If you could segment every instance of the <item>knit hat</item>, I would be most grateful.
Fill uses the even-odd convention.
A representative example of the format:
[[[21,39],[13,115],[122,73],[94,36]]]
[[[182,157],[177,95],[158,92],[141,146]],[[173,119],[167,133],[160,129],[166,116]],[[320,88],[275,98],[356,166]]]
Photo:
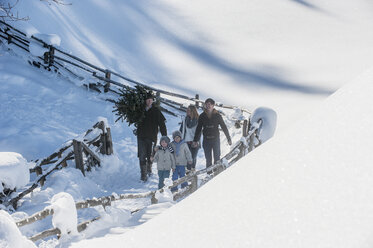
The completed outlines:
[[[176,138],[174,137],[180,136],[178,137],[182,138],[182,135],[180,131],[178,130],[176,131],[174,131],[172,135],[174,140]]]
[[[214,105],[215,105],[215,101],[211,98],[209,98],[205,100],[205,104],[209,102]]]
[[[168,144],[167,145],[171,142],[170,141],[169,137],[165,136],[162,136],[160,140],[160,145],[162,141],[164,141]]]
[[[152,92],[153,91],[149,91],[146,95],[146,100],[149,99],[153,99],[154,101],[154,96]]]

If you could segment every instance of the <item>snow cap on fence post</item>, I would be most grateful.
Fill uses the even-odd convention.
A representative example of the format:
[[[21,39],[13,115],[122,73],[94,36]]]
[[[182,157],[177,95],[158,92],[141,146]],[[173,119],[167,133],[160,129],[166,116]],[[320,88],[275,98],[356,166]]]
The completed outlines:
[[[62,236],[67,234],[76,235],[78,234],[77,227],[77,212],[74,201],[73,197],[69,194],[65,192],[61,192],[55,195],[54,195],[51,201],[51,207],[54,211],[52,219],[52,223],[54,227],[60,230]]]
[[[273,110],[269,108],[265,107],[259,107],[254,110],[250,117],[250,124],[253,125],[261,120],[262,122],[261,126],[260,126],[258,135],[261,142],[262,143],[263,143],[269,139],[274,135],[276,127],[277,121],[277,113]]]

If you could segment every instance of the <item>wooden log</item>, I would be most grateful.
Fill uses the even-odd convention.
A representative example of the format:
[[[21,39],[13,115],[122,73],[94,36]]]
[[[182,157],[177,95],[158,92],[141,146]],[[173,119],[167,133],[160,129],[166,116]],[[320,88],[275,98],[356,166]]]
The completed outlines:
[[[106,154],[109,155],[113,154],[113,145],[111,133],[111,130],[108,126],[106,129],[106,141],[107,141],[106,145],[107,149]]]
[[[104,86],[104,91],[106,94],[109,90],[110,86],[110,81],[107,81],[105,85]],[[106,70],[105,73],[105,78],[109,80],[111,79],[111,72],[108,70]]]
[[[57,235],[57,236],[61,235],[61,231],[57,228],[52,228],[54,229],[49,229],[44,231],[29,238],[31,241],[35,242],[39,240],[50,236]]]
[[[155,191],[152,195],[151,200],[151,204],[157,204],[158,202],[158,200],[155,196]]]
[[[48,208],[36,213],[29,217],[24,219],[17,222],[16,223],[17,227],[21,227],[26,225],[31,224],[35,222],[43,219],[47,217],[48,216],[53,215],[54,211],[52,208]]]
[[[60,237],[61,233],[61,232],[58,228],[55,228],[51,229],[44,231],[29,238],[31,241],[35,242],[39,240],[50,236],[57,235],[58,239]],[[91,223],[95,221],[100,219],[100,217],[96,217],[93,219],[82,223],[77,226],[77,231],[80,232],[84,231],[89,225]]]
[[[81,142],[82,148],[85,152],[87,152],[90,156],[96,160],[99,165],[100,163],[101,162],[99,157],[92,151],[89,148],[84,142]]]
[[[243,137],[247,137],[248,133],[248,121],[246,118],[243,123],[242,129],[243,133]]]
[[[81,170],[82,173],[85,177],[84,167],[83,158],[83,154],[82,142],[80,142],[74,139],[73,142],[74,155],[76,167],[77,169]]]
[[[146,193],[130,194],[122,194],[118,196],[111,195],[109,196],[101,197],[97,199],[90,199],[76,203],[76,208],[79,209],[97,206],[101,206],[107,204],[108,202],[126,199],[133,199],[146,198],[152,195],[155,192],[144,192]]]

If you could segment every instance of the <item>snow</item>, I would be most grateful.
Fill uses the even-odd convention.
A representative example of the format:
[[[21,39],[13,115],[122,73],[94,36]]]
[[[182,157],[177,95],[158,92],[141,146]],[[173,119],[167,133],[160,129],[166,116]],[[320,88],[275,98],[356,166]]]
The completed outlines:
[[[169,247],[177,244],[177,247],[343,247],[372,247],[373,214],[372,207],[373,192],[371,179],[373,175],[371,148],[373,144],[372,135],[373,120],[369,114],[373,109],[372,93],[373,69],[364,75],[342,88],[311,113],[296,124],[291,132],[275,137],[201,188],[190,196],[144,224],[128,232],[118,236],[103,237],[76,243],[69,247],[100,247],[104,245],[113,246],[124,243],[128,247]],[[350,122],[350,118],[359,120],[358,129]]]
[[[39,42],[32,40],[29,45],[29,47],[30,53],[34,56],[43,56],[45,52],[48,52],[49,50],[48,48],[44,48]]]
[[[161,203],[150,205],[150,199],[117,201],[104,208],[100,206],[77,211],[75,218],[67,217],[60,222],[62,228],[75,226],[69,222],[76,219],[79,223],[99,217],[77,236],[59,240],[54,236],[35,243],[39,247],[134,247],[204,247],[372,247],[372,218],[371,119],[372,71],[352,80],[372,66],[373,48],[373,3],[363,0],[350,1],[328,0],[281,1],[203,0],[196,2],[176,0],[159,0],[150,2],[110,0],[104,1],[78,0],[69,5],[50,4],[45,1],[20,1],[15,8],[21,16],[30,16],[30,22],[11,22],[29,36],[33,35],[93,64],[155,87],[193,97],[198,92],[201,100],[211,97],[218,102],[254,111],[259,106],[275,110],[276,116],[267,112],[258,114],[266,117],[269,133],[266,139],[275,131],[275,136],[182,201],[172,202],[167,192],[156,196]],[[6,44],[0,44],[0,152],[16,152],[28,161],[45,158],[75,138],[79,138],[100,119],[112,129],[114,156],[100,155],[101,165],[83,176],[70,160],[67,167],[51,174],[44,185],[22,199],[17,210],[10,216],[15,220],[20,220],[50,206],[53,197],[61,193],[69,194],[76,201],[127,193],[141,193],[157,189],[158,179],[156,173],[145,183],[140,182],[136,138],[126,123],[115,122],[112,103],[105,101],[108,95],[87,91],[79,86],[93,81],[91,77],[81,81],[61,76],[29,65],[30,56],[22,55],[20,49],[8,50]],[[0,246],[28,247],[17,243],[54,226],[51,217],[17,229],[12,221],[1,212]],[[234,143],[241,139],[242,130],[234,128],[234,121],[226,120]],[[168,133],[178,129],[180,119],[166,114]],[[204,156],[201,148],[198,155],[197,169],[204,169]],[[226,112],[228,117],[242,119],[238,109]],[[222,155],[230,150],[222,134]],[[34,47],[33,55],[41,55],[44,50]],[[10,208],[0,204],[0,208],[11,212]],[[37,177],[32,173],[30,182]],[[101,131],[97,130],[90,135],[96,135]]]
[[[60,46],[61,42],[61,38],[58,35],[54,34],[45,34],[37,33],[33,35],[33,36],[45,42],[46,44],[54,46]]]
[[[28,163],[22,156],[23,155],[13,152],[0,152],[0,192],[2,192],[4,187],[10,189],[20,188],[24,186],[29,183],[30,177],[29,169],[32,165],[32,163]]]
[[[53,215],[52,220],[53,227],[57,228],[61,231],[61,235],[66,235],[68,234],[75,235],[78,233],[77,228],[77,212],[74,201],[73,197],[69,194],[64,192],[61,192],[55,195],[54,195],[51,201],[51,207],[54,211]]]
[[[23,236],[12,218],[8,213],[3,210],[0,210],[0,247],[5,248],[20,248],[18,247],[27,248],[36,248],[35,244],[24,236]]]
[[[257,107],[250,116],[250,123],[257,128],[259,128],[258,134],[259,140],[263,143],[268,140],[274,136],[277,124],[277,115],[275,111],[269,108],[265,107]],[[260,122],[261,120],[262,124],[260,126]]]

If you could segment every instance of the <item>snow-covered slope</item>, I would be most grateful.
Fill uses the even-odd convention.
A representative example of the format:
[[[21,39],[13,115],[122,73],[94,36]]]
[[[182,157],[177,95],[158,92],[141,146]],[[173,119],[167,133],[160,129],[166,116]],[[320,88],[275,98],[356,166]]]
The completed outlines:
[[[149,225],[159,227],[153,230],[146,226],[122,238],[131,243],[153,241],[152,246],[163,244],[156,236],[166,235],[165,240],[175,238],[162,231],[172,226],[175,235],[192,228],[198,230],[184,244],[202,244],[218,241],[217,246],[227,246],[222,237],[228,236],[234,245],[267,243],[269,247],[276,247],[275,240],[284,247],[292,246],[286,239],[307,247],[313,244],[339,244],[338,234],[350,231],[351,236],[344,235],[346,241],[356,240],[358,248],[370,226],[369,192],[367,188],[370,171],[363,162],[369,161],[369,103],[366,97],[371,91],[368,82],[360,83],[361,93],[354,85],[359,83],[354,81],[318,108],[320,102],[362,71],[372,65],[373,49],[373,5],[370,1],[310,0],[265,0],[243,1],[203,0],[196,2],[173,0],[146,1],[142,0],[71,0],[72,5],[49,4],[44,1],[20,1],[16,8],[20,16],[27,15],[31,18],[28,24],[20,22],[12,23],[22,30],[31,24],[42,34],[57,34],[61,39],[61,48],[96,65],[113,70],[136,80],[147,82],[152,86],[193,96],[198,92],[202,99],[213,97],[216,101],[251,108],[260,104],[276,110],[279,124],[275,139],[248,156],[240,165],[229,170],[186,200]],[[102,101],[102,96],[84,90],[56,75],[30,66],[24,60],[1,48],[0,55],[0,151],[21,153],[28,161],[49,155],[66,141],[87,130],[102,116],[111,124],[114,143],[115,157],[106,162],[106,166],[84,177],[72,167],[55,173],[41,190],[26,198],[19,212],[11,216],[17,220],[48,206],[53,195],[62,191],[70,193],[75,200],[114,193],[141,192],[156,188],[156,175],[146,184],[140,184],[136,153],[136,139],[125,123],[114,123],[112,104]],[[111,208],[96,211],[104,218],[78,238],[102,237],[109,233],[121,233],[151,218],[169,205],[153,206],[139,213],[130,220],[127,202],[121,202]],[[22,234],[28,236],[51,227],[44,223],[23,229]],[[167,115],[169,132],[177,129],[179,120]],[[39,245],[45,247],[69,244],[55,239]],[[319,110],[297,126],[292,125],[315,108]],[[221,208],[212,208],[226,191],[232,196],[221,202]],[[197,210],[211,209],[211,213],[205,212],[203,219]],[[199,166],[203,168],[203,155],[200,151]],[[81,220],[93,213],[82,213]],[[140,237],[149,236],[149,240],[136,240]],[[170,221],[169,216],[175,216],[176,222]],[[193,213],[183,211],[188,208],[193,209]],[[365,128],[363,133],[356,130],[361,127]],[[358,228],[355,220],[363,223]],[[97,242],[115,242],[110,239]],[[230,211],[234,207],[242,212]],[[363,210],[357,213],[355,207]],[[85,241],[77,245],[84,246]]]
[[[259,247],[353,247],[366,248],[373,246],[373,193],[372,184],[373,170],[371,163],[373,156],[371,152],[373,131],[373,119],[370,114],[373,110],[373,87],[371,83],[373,79],[373,69],[341,89],[328,99],[316,110],[293,127],[291,132],[276,137],[223,173],[189,197],[143,225],[125,234],[83,241],[70,247],[100,247],[104,245],[114,247],[122,244],[126,247]]]
[[[60,6],[42,1],[21,1],[17,8],[20,15],[30,15],[30,23],[42,33],[58,34],[61,38],[61,47],[95,64],[124,74],[134,79],[150,83],[154,86],[191,95],[199,93],[203,100],[212,95],[217,101],[242,106],[268,106],[279,112],[279,131],[286,127],[316,103],[371,66],[373,35],[370,31],[373,27],[372,2],[363,0],[341,2],[337,0],[326,1],[320,0],[292,0],[282,1],[266,0],[244,1],[240,0],[226,1],[204,0],[193,3],[187,1],[159,0],[154,1],[132,0],[124,2],[120,0],[97,1],[85,0],[71,0],[72,5]]]

